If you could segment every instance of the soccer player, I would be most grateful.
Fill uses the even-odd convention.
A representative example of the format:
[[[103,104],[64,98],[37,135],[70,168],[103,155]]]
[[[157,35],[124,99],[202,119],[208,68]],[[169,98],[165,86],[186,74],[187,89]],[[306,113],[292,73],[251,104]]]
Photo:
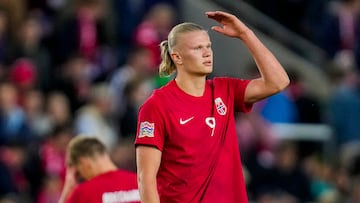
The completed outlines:
[[[236,134],[234,112],[250,112],[253,103],[277,93],[287,87],[289,83],[288,75],[278,61],[249,28],[233,15],[225,12],[217,11],[205,12],[209,18],[217,21],[221,25],[212,27],[213,30],[226,36],[240,39],[247,47],[252,54],[260,73],[260,77],[252,80],[247,80],[225,77],[216,77],[210,80],[205,77],[213,71],[213,54],[210,37],[205,29],[195,23],[182,23],[173,27],[166,40],[161,43],[162,61],[159,71],[161,75],[169,75],[176,72],[175,79],[153,93],[143,105],[140,110],[138,118],[138,130],[135,142],[138,178],[141,201],[145,203],[171,202],[238,203],[248,202],[240,158]]]
[[[97,138],[85,136],[76,136],[70,142],[67,151],[67,159],[68,165],[65,183],[60,199],[59,203],[136,203],[140,202],[139,191],[138,192],[136,173],[120,170],[115,165],[110,158],[103,143],[100,142]]]

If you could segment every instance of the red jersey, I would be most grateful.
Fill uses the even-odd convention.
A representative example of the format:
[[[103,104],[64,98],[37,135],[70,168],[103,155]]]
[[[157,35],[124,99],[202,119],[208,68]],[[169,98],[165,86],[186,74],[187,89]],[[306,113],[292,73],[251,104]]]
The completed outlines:
[[[207,80],[204,95],[200,97],[191,96],[182,91],[173,80],[163,87],[154,91],[150,98],[140,107],[137,137],[135,141],[136,145],[151,145],[162,151],[162,156],[157,178],[158,190],[161,202],[179,202],[230,203],[248,203],[247,197],[236,133],[234,112],[249,112],[252,106],[246,106],[244,102],[244,93],[249,80],[245,80],[230,78],[215,78],[211,80]]]
[[[66,202],[69,203],[140,203],[140,198],[137,183],[137,178],[136,173],[119,170],[113,171],[102,174],[80,184],[76,187]]]

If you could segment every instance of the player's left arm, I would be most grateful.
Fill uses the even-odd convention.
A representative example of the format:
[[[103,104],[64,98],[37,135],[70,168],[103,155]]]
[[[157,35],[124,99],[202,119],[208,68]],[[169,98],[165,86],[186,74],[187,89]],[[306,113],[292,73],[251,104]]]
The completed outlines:
[[[261,77],[251,80],[246,89],[244,99],[244,103],[253,103],[277,93],[286,88],[290,82],[287,73],[273,54],[256,36],[251,29],[250,29],[234,15],[220,11],[206,12],[208,17],[215,20],[221,24],[221,26],[213,26],[211,29],[227,36],[237,38],[243,41],[252,55],[260,73]]]

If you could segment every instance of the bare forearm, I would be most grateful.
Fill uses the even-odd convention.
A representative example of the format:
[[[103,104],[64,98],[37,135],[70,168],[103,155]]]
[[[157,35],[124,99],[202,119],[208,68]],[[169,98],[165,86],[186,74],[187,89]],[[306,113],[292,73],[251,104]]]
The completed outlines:
[[[141,200],[142,203],[160,203],[159,195],[158,194],[157,187],[155,181],[141,181],[140,179],[139,184],[139,188]]]
[[[276,58],[270,51],[257,37],[250,29],[245,32],[243,32],[242,36],[239,37],[244,43],[248,48],[252,55],[257,65],[259,71],[261,75],[261,78],[264,83],[269,89],[269,91],[274,91],[274,93],[278,92],[286,88],[289,83],[289,79],[287,73],[279,62]]]
[[[59,199],[58,203],[66,203],[67,199],[68,199],[70,194],[73,190],[74,187],[70,186],[64,185],[64,188]]]

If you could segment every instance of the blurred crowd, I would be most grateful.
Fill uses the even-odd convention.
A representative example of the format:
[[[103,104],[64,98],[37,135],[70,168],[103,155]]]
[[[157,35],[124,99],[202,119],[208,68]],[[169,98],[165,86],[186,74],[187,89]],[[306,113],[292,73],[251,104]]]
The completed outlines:
[[[0,0],[0,202],[41,203],[54,203],[58,201],[65,175],[65,149],[71,137],[83,134],[98,137],[108,148],[115,163],[122,168],[135,171],[134,150],[133,141],[135,136],[138,108],[154,89],[166,83],[170,78],[161,79],[157,75],[157,66],[160,62],[159,43],[166,38],[168,32],[177,20],[177,6],[175,1],[137,0],[11,0]]]
[[[310,202],[333,203],[360,203],[360,141],[360,44],[360,0],[272,0],[268,1],[248,0],[247,2],[295,33],[303,37],[322,49],[328,60],[318,67],[329,82],[330,93],[324,98],[320,98],[311,91],[315,87],[305,83],[305,76],[296,69],[284,64],[287,68],[291,83],[286,90],[257,104],[251,114],[239,116],[238,121],[239,137],[243,160],[245,164],[250,196],[257,202]],[[324,154],[325,143],[309,140],[278,139],[277,132],[273,126],[278,123],[328,125],[332,131],[330,139],[334,146],[332,154]]]
[[[120,168],[135,171],[135,163],[133,142],[136,132],[137,112],[139,107],[153,90],[167,83],[171,78],[158,78],[157,68],[160,61],[159,44],[167,35],[172,26],[180,20],[177,4],[182,2],[173,0],[0,0],[0,203],[52,203],[58,201],[65,175],[65,149],[70,139],[74,136],[85,134],[97,137],[107,146],[114,161]],[[286,202],[353,203],[360,202],[360,150],[357,146],[360,139],[360,81],[359,76],[360,46],[360,8],[358,0],[283,0],[247,1],[257,8],[295,32],[299,33],[324,49],[330,61],[321,68],[331,82],[331,92],[328,98],[320,100],[312,94],[302,75],[295,71],[289,71],[291,84],[285,91],[255,105],[252,113],[238,115],[237,120],[239,140],[250,199],[260,203],[273,202]],[[272,123],[305,123],[330,125],[333,130],[337,156],[330,160],[324,159],[320,145],[277,139]]]

